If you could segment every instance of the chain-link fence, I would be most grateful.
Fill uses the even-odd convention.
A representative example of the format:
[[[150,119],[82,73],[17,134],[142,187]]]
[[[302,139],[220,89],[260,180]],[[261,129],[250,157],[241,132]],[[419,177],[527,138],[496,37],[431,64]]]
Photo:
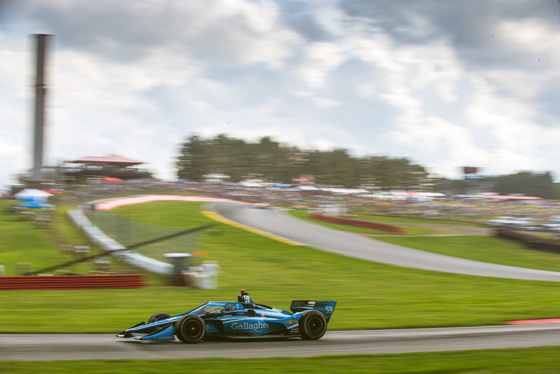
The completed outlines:
[[[86,213],[90,221],[108,236],[112,238],[124,246],[129,246],[138,243],[151,240],[185,230],[188,228],[177,229],[135,222],[125,218],[106,211],[96,211]],[[168,262],[168,259],[163,256],[167,253],[190,253],[196,251],[200,232],[196,232],[188,234],[182,235],[177,237],[134,248],[134,250],[141,254],[161,261]]]

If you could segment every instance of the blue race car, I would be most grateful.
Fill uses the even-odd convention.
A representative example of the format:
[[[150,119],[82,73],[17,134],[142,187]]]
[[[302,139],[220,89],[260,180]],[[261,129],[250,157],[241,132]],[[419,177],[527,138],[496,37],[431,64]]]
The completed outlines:
[[[334,301],[293,300],[290,308],[292,312],[254,303],[249,294],[242,290],[237,302],[208,302],[188,312],[174,316],[164,313],[157,313],[151,316],[147,323],[142,322],[118,333],[116,337],[125,338],[132,337],[139,340],[148,341],[175,340],[175,335],[182,343],[195,343],[208,338],[282,338],[299,337],[306,340],[316,340],[321,338],[325,333],[336,304]]]

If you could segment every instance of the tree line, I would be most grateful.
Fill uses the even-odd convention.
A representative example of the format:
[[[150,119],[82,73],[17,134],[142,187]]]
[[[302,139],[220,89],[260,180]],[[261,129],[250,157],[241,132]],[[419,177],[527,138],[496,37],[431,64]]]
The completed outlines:
[[[513,174],[494,176],[487,176],[477,180],[462,180],[438,179],[435,184],[435,189],[446,194],[462,195],[463,194],[473,194],[481,192],[494,192],[503,195],[517,195],[534,196],[552,200],[560,200],[560,183],[554,183],[551,172],[536,173],[527,171],[523,171]]]
[[[450,195],[492,191],[501,194],[521,194],[551,199],[560,199],[560,185],[554,182],[550,172],[543,173],[521,172],[517,174],[487,177],[477,180],[453,180],[431,176],[425,168],[406,158],[396,158],[384,156],[372,156],[354,157],[346,149],[338,148],[326,151],[316,150],[303,150],[291,145],[281,144],[270,137],[264,137],[254,143],[221,134],[211,138],[205,138],[195,135],[190,136],[182,145],[176,162],[178,178],[193,181],[204,181],[209,174],[221,174],[227,176],[230,183],[257,179],[266,182],[291,184],[300,176],[313,176],[317,185],[350,188],[360,187],[379,190],[437,191]]]

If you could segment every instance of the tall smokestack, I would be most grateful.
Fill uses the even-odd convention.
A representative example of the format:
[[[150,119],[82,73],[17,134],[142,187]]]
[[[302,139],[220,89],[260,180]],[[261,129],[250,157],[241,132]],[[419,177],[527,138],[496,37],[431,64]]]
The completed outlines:
[[[44,132],[44,116],[46,89],[45,78],[45,68],[46,52],[47,38],[51,35],[40,34],[36,34],[36,68],[35,91],[34,124],[33,151],[33,162],[32,179],[38,181],[42,179]]]

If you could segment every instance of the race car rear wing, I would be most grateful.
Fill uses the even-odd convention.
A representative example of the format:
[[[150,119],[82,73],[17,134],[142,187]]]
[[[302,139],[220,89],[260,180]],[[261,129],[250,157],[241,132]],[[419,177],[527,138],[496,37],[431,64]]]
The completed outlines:
[[[336,305],[336,301],[323,301],[301,300],[293,300],[290,309],[293,313],[302,312],[306,310],[316,310],[320,312],[324,315],[328,323],[334,311]]]

